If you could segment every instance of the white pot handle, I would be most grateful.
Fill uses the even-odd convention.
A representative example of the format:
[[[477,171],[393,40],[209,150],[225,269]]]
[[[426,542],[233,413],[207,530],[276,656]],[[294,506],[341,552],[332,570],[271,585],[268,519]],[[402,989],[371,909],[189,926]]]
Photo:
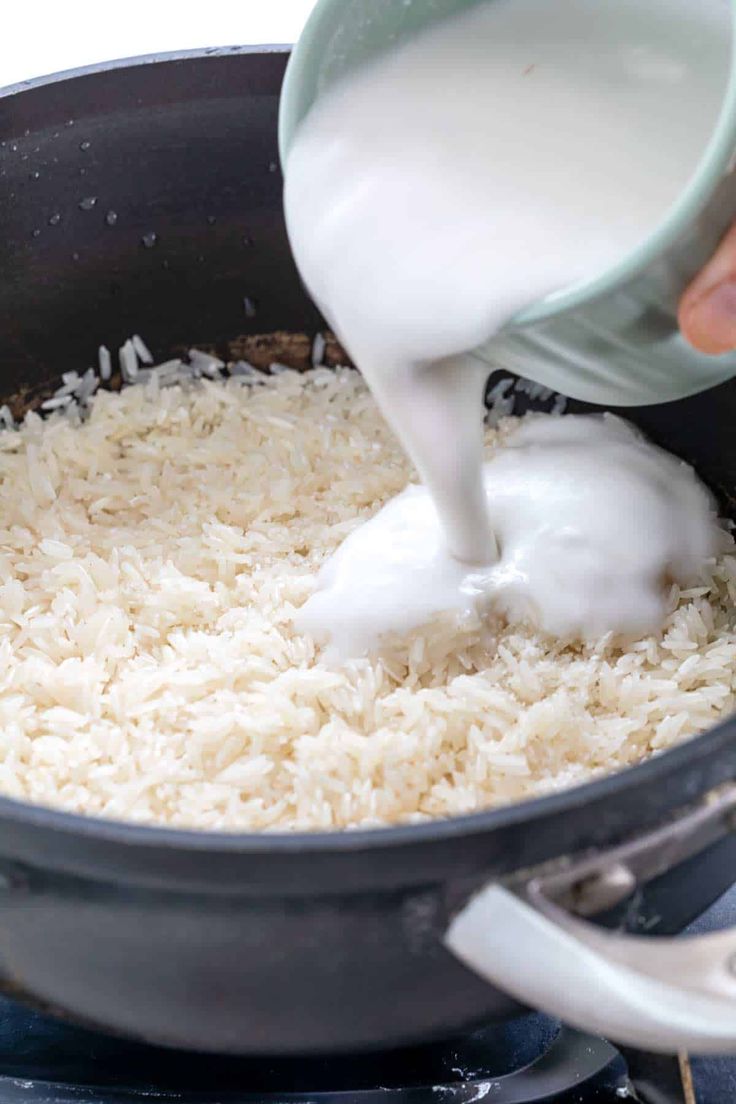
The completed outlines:
[[[688,1050],[698,1053],[736,1053],[736,930],[679,938],[632,936],[603,929],[570,914],[566,906],[593,913],[626,897],[635,886],[701,850],[733,828],[736,787],[728,787],[680,820],[605,855],[566,865],[563,871],[536,877],[517,890],[494,883],[483,888],[455,917],[446,935],[446,944],[467,966],[517,999],[584,1031],[598,1033],[617,1043],[669,1053]]]

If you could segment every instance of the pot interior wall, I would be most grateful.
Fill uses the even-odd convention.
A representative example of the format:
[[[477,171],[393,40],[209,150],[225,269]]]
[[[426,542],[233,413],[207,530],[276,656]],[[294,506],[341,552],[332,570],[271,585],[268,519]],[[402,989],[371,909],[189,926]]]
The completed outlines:
[[[276,144],[278,94],[285,61],[283,52],[204,56],[95,72],[0,99],[0,246],[3,277],[0,287],[1,392],[8,394],[94,362],[100,342],[115,350],[133,332],[139,332],[162,359],[187,343],[214,344],[227,354],[229,337],[281,329],[314,330],[321,320],[304,293],[292,263],[281,212],[281,181]]]

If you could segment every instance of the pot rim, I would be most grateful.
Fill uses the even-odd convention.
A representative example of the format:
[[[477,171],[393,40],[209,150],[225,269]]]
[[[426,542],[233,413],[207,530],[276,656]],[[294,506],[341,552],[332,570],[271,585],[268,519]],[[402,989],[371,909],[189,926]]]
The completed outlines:
[[[0,100],[30,92],[46,86],[119,70],[182,61],[215,59],[225,57],[260,54],[276,54],[287,58],[293,49],[291,44],[263,43],[189,49],[185,50],[156,52],[97,62],[31,78],[5,86],[0,86]]]

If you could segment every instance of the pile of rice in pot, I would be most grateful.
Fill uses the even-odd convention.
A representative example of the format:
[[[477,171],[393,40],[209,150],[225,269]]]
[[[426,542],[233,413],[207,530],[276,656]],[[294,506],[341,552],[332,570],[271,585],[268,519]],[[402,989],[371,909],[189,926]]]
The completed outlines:
[[[238,364],[227,378],[219,363],[201,353],[195,381],[181,376],[180,365],[146,366],[143,343],[121,358],[131,386],[118,393],[97,389],[99,378],[69,373],[43,419],[32,412],[17,429],[3,409],[0,450],[0,793],[85,814],[202,829],[302,831],[406,823],[461,814],[554,791],[632,764],[707,728],[734,708],[736,563],[730,536],[703,587],[671,594],[672,612],[662,633],[622,649],[608,638],[589,646],[547,639],[527,629],[502,628],[490,643],[480,628],[439,619],[377,659],[338,669],[325,665],[314,642],[294,632],[291,617],[312,591],[318,568],[352,530],[416,477],[356,372],[348,369],[265,374]],[[504,420],[485,437],[490,454],[511,423]],[[508,383],[499,395],[502,414],[510,411]],[[101,376],[110,375],[109,359],[100,358]]]

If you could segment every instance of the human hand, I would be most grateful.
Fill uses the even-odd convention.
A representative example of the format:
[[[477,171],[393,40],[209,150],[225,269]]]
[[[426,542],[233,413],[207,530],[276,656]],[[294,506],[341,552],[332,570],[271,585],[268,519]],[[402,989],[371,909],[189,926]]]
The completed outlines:
[[[734,224],[711,259],[686,290],[680,302],[678,315],[680,328],[685,339],[699,351],[709,354],[719,354],[736,350],[736,224]]]

